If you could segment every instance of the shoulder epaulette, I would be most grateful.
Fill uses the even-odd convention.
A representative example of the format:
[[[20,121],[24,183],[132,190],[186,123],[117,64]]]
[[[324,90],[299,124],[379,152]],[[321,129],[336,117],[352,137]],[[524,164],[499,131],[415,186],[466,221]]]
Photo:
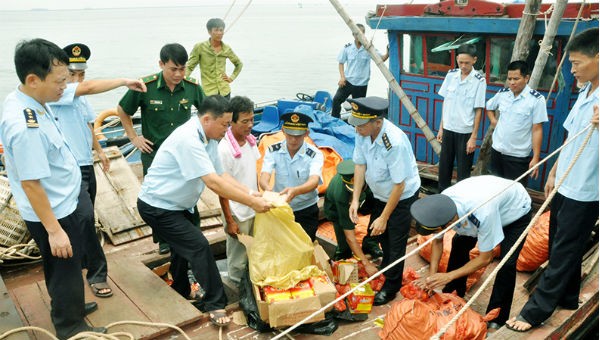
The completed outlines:
[[[471,214],[468,216],[468,220],[474,225],[478,228],[480,228],[480,222],[476,217],[475,215]]]
[[[306,153],[309,157],[314,158],[316,154],[317,153],[313,150],[309,148],[307,148],[306,151]]]
[[[475,72],[475,78],[481,81],[485,81],[485,77],[480,73],[479,72]]]
[[[29,108],[27,108],[23,110],[23,111],[25,118],[26,124],[28,128],[39,128],[39,124],[37,118],[37,116],[34,110]]]
[[[187,82],[198,85],[198,81],[194,78],[189,76],[183,77],[185,78],[183,79]]]
[[[506,92],[510,90],[510,88],[504,88],[500,90],[499,89],[498,93]]]
[[[344,48],[348,47],[352,44],[350,43],[346,43],[348,44],[344,45]]]
[[[537,91],[532,89],[530,92],[530,94],[534,96],[535,98],[539,98],[543,95]]]
[[[587,84],[584,85],[584,86],[580,88],[578,92],[580,93],[587,89]]]
[[[274,152],[280,150],[281,148],[281,144],[283,143],[279,142],[274,144],[273,144],[268,148],[270,152]]]
[[[150,83],[157,80],[158,78],[159,77],[155,74],[141,78],[143,79],[141,79],[145,84]]]
[[[448,73],[452,73],[457,71],[460,69],[457,68],[455,69],[449,70]]]
[[[389,151],[392,147],[392,145],[387,134],[385,132],[382,136],[382,140],[387,151]]]

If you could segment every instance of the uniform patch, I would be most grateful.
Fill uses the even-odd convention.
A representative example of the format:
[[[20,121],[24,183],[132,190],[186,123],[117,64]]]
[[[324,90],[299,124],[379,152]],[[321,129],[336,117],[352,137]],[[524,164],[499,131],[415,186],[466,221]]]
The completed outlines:
[[[313,150],[309,148],[307,148],[306,151],[306,153],[309,157],[314,158],[314,157],[316,154],[317,153]]]
[[[504,88],[500,90],[499,89],[498,93],[506,92],[510,90],[510,88]]]
[[[162,105],[162,100],[151,100],[148,102],[152,105]]]
[[[468,216],[468,220],[474,225],[478,228],[480,228],[480,222],[473,213]]]
[[[457,68],[455,69],[449,70],[448,73],[451,73],[459,71],[459,69]]]
[[[205,137],[201,134],[203,133],[198,132],[199,136],[199,140],[200,139],[202,143],[206,144],[206,140]]]
[[[198,85],[198,81],[194,78],[189,76],[183,77],[185,78],[183,79],[187,82]]]
[[[345,48],[350,46],[351,44],[352,43],[348,43],[343,47]]]
[[[538,98],[542,96],[542,94],[541,94],[537,91],[532,89],[530,92],[530,94],[534,96],[536,98]]]
[[[382,136],[382,140],[387,151],[388,151],[392,148],[392,144],[390,142],[389,138],[385,132]]]
[[[481,74],[478,72],[476,72],[474,76],[476,76],[474,77],[480,81],[485,81],[485,77]]]
[[[157,80],[158,78],[158,77],[155,73],[154,75],[150,75],[142,78],[141,80],[145,83],[150,83]]]
[[[278,143],[273,144],[268,148],[270,152],[274,152],[280,150],[282,145],[281,145],[282,143],[280,142]]]
[[[32,109],[28,108],[27,108],[23,110],[23,111],[25,118],[26,124],[28,128],[38,128],[39,126],[36,113]]]

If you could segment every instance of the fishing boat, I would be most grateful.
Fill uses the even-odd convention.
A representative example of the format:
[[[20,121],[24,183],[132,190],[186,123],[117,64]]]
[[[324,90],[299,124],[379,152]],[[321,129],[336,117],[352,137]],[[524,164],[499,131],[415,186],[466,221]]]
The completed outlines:
[[[524,4],[504,4],[473,0],[466,2],[459,0],[428,4],[379,5],[365,17],[370,28],[387,30],[390,48],[390,70],[431,128],[436,131],[439,126],[442,99],[437,93],[446,73],[455,67],[455,48],[464,43],[475,43],[480,53],[477,67],[485,74],[488,85],[488,99],[502,87],[507,74],[502,69],[508,62],[523,10]],[[122,320],[135,320],[153,323],[161,322],[181,326],[191,339],[267,339],[280,334],[278,330],[261,333],[241,323],[234,322],[221,332],[208,323],[208,317],[170,289],[160,277],[166,273],[169,256],[156,254],[156,246],[148,236],[105,245],[109,266],[109,276],[115,295],[109,299],[88,298],[99,302],[100,310],[88,316],[89,323],[99,326]],[[551,99],[548,103],[549,123],[545,124],[542,154],[546,155],[563,142],[565,136],[561,126],[578,93],[567,61],[559,69],[559,63],[577,17],[581,18],[575,31],[598,26],[598,4],[568,4],[538,91]],[[34,325],[52,330],[48,308],[48,300],[39,263],[24,267],[2,267],[0,285],[0,325]],[[587,334],[598,335],[598,255],[592,251],[585,272],[587,276],[582,289],[580,309],[574,311],[558,310],[543,326],[529,333],[517,334],[502,329],[489,337],[498,339],[583,337]],[[299,93],[295,99],[280,99],[260,104],[255,111],[256,126],[253,132],[259,136],[280,130],[279,116],[298,105],[308,105],[319,114],[327,114],[331,107],[331,95],[324,90],[314,94]],[[420,130],[402,106],[396,94],[390,93],[389,119],[405,131],[411,142],[424,179],[436,179],[429,169],[437,163],[437,156]],[[391,306],[374,306],[366,321],[355,323],[341,323],[332,337],[336,339],[378,339],[381,328],[374,321],[385,317]],[[207,217],[202,228],[218,258],[223,259],[225,237],[218,219],[219,207],[214,197],[203,197],[204,208],[200,214]],[[114,151],[115,158],[129,155],[127,160],[141,178],[141,172],[133,149],[118,126],[108,126],[103,133],[107,136],[106,145],[121,148]],[[175,332],[166,328],[151,328],[138,325],[113,326],[110,331],[126,331],[141,339],[172,339]],[[527,299],[528,291],[521,285],[532,282],[532,273],[518,273],[513,311],[520,309]],[[543,4],[540,10],[531,45],[531,59],[537,54],[537,42],[544,33],[544,14],[549,15],[550,4]],[[237,287],[224,276],[231,312],[239,311]],[[335,245],[335,238],[330,231],[321,228],[318,234],[321,245],[331,254]],[[471,308],[484,314],[491,289],[487,289]],[[418,269],[426,268],[427,262],[417,255],[406,259],[406,266]],[[530,188],[540,190],[551,167],[545,165],[539,179],[530,182]],[[562,86],[549,94],[550,82],[556,70],[560,71]],[[478,136],[478,147],[489,124],[484,116]],[[129,230],[126,234],[142,236],[149,235],[141,226]],[[293,332],[289,335],[295,339],[322,338],[314,335]],[[408,242],[407,253],[417,247],[417,237],[412,234]],[[23,337],[10,337],[16,339],[43,338],[40,334],[31,332]],[[473,289],[477,289],[497,263],[493,263]],[[110,119],[100,121],[100,126],[110,123]],[[109,180],[111,187],[120,182]]]

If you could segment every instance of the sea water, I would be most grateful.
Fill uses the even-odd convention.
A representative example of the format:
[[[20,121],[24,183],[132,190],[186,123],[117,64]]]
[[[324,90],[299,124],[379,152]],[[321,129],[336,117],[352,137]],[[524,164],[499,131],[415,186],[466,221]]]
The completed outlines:
[[[159,71],[159,49],[166,43],[179,42],[190,52],[194,44],[208,39],[206,21],[213,17],[222,17],[231,9],[225,20],[227,25],[224,42],[230,45],[244,64],[242,72],[232,84],[232,95],[245,95],[258,103],[281,98],[294,98],[297,92],[313,94],[320,89],[335,94],[339,77],[337,56],[343,46],[353,40],[351,31],[328,1],[304,4],[296,1],[283,1],[271,4],[253,3],[243,12],[246,1],[239,1],[230,8],[231,2],[215,1],[215,5],[188,7],[52,10],[0,11],[0,23],[3,33],[0,37],[0,106],[7,94],[14,90],[18,84],[13,62],[15,45],[22,39],[43,38],[51,41],[62,47],[75,42],[86,43],[92,51],[86,74],[88,79],[120,77],[139,78]],[[97,112],[115,107],[126,89],[120,88],[114,91],[87,97]],[[365,23],[365,15],[376,8],[372,2],[364,3],[354,1],[344,6],[355,23]],[[372,62],[368,95],[387,96],[387,82]],[[382,30],[373,30],[367,26],[366,33],[380,52],[385,53],[387,34]],[[230,75],[234,67],[228,62],[227,71]],[[199,72],[197,67],[192,76],[199,79]]]

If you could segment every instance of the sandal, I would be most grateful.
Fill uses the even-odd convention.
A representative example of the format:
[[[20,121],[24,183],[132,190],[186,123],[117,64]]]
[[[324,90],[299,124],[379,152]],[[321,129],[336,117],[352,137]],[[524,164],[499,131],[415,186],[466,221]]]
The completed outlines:
[[[107,298],[112,296],[113,294],[111,287],[105,282],[98,282],[100,283],[96,283],[90,284],[90,286],[94,295],[101,298]]]
[[[524,318],[520,315],[518,315],[514,320],[512,325],[507,322],[506,325],[507,328],[513,331],[520,332],[526,332],[530,330],[535,327],[531,324]],[[529,325],[529,327],[525,327],[524,329],[517,328],[517,326],[514,322],[520,322]]]
[[[218,327],[222,327],[227,326],[230,322],[231,320],[224,309],[220,309],[218,310],[214,310],[209,312],[210,320],[212,324]],[[221,320],[223,319],[225,318],[227,319],[226,323]]]

